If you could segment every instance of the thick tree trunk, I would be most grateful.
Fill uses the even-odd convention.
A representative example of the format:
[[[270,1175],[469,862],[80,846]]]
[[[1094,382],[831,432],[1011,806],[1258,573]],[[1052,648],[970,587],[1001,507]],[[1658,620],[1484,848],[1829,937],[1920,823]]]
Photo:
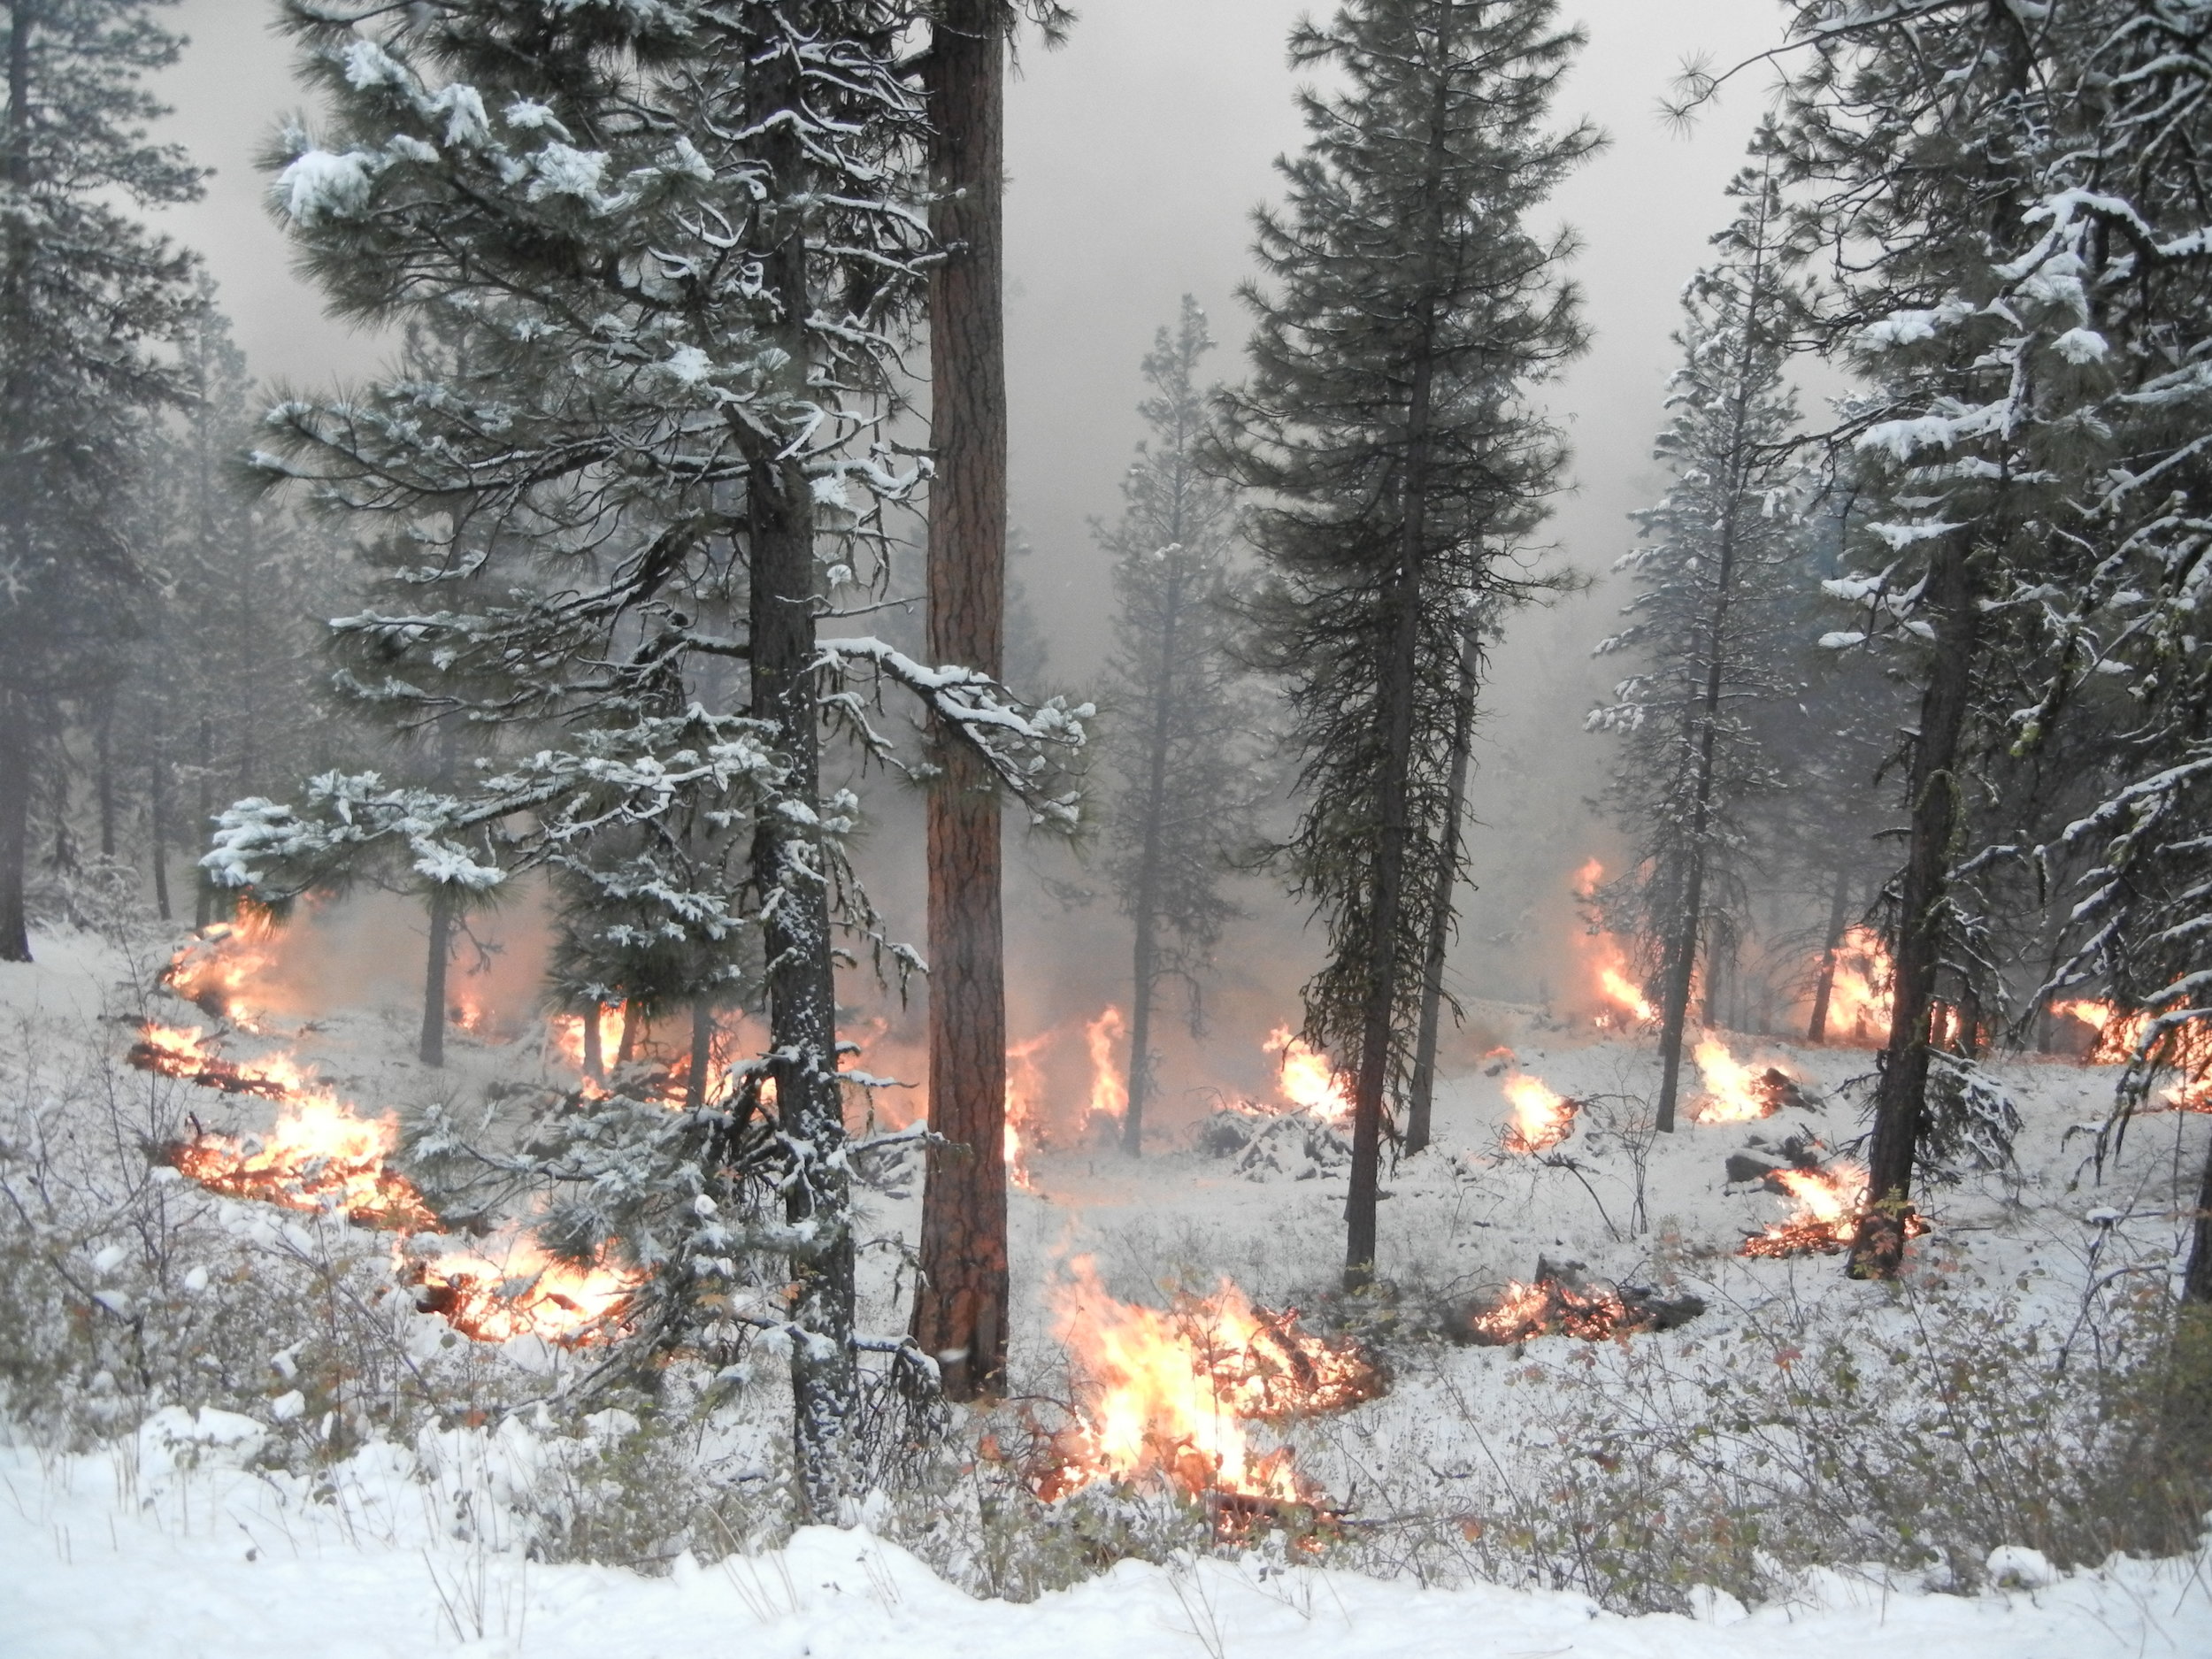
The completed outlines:
[[[1432,1138],[1433,1087],[1453,895],[1459,856],[1480,657],[1479,633],[1471,619],[1464,626],[1448,794],[1447,816],[1440,853],[1439,886],[1430,915],[1416,1048],[1409,1085],[1404,1150],[1409,1156],[1425,1148]]]
[[[1878,1088],[1870,1159],[1869,1210],[1861,1221],[1847,1269],[1855,1278],[1893,1278],[1901,1265],[1914,1165],[1922,1128],[1938,981],[1943,951],[1951,849],[1962,803],[1955,772],[1966,718],[1980,624],[1971,546],[1955,535],[1939,545],[1928,579],[1928,595],[1937,626],[1912,764],[1910,839],[1901,882],[1898,936],[1895,942],[1892,1024]]]
[[[1839,869],[1835,878],[1822,963],[1816,984],[1808,1032],[1808,1041],[1816,1045],[1825,1043],[1827,1025],[1842,942],[1847,931],[1850,887],[1849,872]]]
[[[150,833],[153,880],[158,916],[165,923],[173,919],[169,883],[167,829],[168,815],[167,787],[168,772],[165,735],[157,731],[151,736],[150,757]]]
[[[814,495],[799,464],[740,434],[749,447],[748,498],[750,577],[751,713],[770,728],[787,771],[781,792],[799,812],[762,811],[756,832],[752,870],[761,901],[771,1050],[780,1123],[793,1164],[786,1186],[785,1218],[792,1230],[790,1318],[799,1333],[789,1348],[800,1517],[809,1524],[842,1525],[856,1491],[852,1438],[859,1382],[855,1333],[855,1254],[838,1056],[831,902],[812,822],[820,803],[815,609],[818,603]],[[766,288],[784,301],[773,336],[789,364],[790,396],[802,398],[811,355],[806,326],[808,270],[804,236],[795,220],[764,261]],[[783,124],[772,127],[761,148],[778,198],[787,200],[810,187],[798,137]],[[801,89],[797,62],[787,50],[761,66],[753,119],[800,107]]]
[[[999,799],[986,766],[953,733],[937,733],[941,775],[927,798],[929,1119],[937,1140],[927,1153],[912,1336],[938,1363],[947,1396],[965,1401],[1002,1388],[1009,1321],[1004,1144],[1006,1046]],[[927,634],[932,661],[1002,672],[1005,567],[1007,421],[1004,377],[1002,231],[1003,95],[1008,10],[1004,0],[946,0],[935,25],[924,81],[937,132],[934,175],[948,196],[935,207],[935,234],[950,255],[932,276],[928,302],[934,460],[927,535]]]
[[[32,958],[28,938],[26,893],[33,757],[27,710],[19,695],[0,695],[0,962],[30,962]]]
[[[444,1061],[444,1042],[447,1017],[447,987],[453,915],[453,900],[449,887],[443,883],[433,887],[428,905],[428,947],[419,1049],[419,1060],[426,1066],[442,1068]]]

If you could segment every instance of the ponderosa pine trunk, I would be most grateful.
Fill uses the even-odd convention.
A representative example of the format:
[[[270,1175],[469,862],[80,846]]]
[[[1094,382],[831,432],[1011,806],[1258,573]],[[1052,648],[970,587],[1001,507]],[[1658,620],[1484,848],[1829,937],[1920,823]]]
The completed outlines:
[[[582,1016],[582,1065],[585,1075],[595,1082],[604,1082],[606,1074],[603,1033],[603,1005],[594,1002]]]
[[[214,810],[212,800],[213,741],[211,718],[204,710],[199,723],[199,758],[197,799],[197,821],[192,844],[196,851],[207,841]],[[196,881],[195,928],[205,929],[213,921],[217,897],[215,889],[203,872]]]
[[[2190,1251],[2183,1285],[2183,1301],[2198,1305],[2212,1305],[2212,1146],[2208,1146],[2196,1204]]]
[[[691,1041],[684,1104],[687,1110],[697,1111],[704,1105],[707,1096],[714,1026],[714,1015],[711,1004],[702,999],[693,1004]]]
[[[1002,1388],[1008,1332],[1007,1199],[1003,1148],[1006,1045],[999,798],[987,766],[956,734],[935,733],[941,774],[927,797],[929,1119],[934,1136],[926,1158],[912,1337],[937,1362],[947,1397],[966,1401]],[[933,479],[926,533],[927,636],[931,660],[1001,674],[1003,658],[1007,432],[1002,305],[1003,94],[1008,17],[1005,0],[945,0],[933,27],[923,81],[935,132],[933,232],[949,254],[928,285]]]
[[[1836,874],[1820,972],[1816,979],[1808,1031],[1808,1042],[1817,1045],[1824,1043],[1837,970],[1847,922],[1850,884],[1848,871],[1839,869]]]
[[[1404,1149],[1409,1156],[1425,1148],[1432,1138],[1433,1087],[1452,901],[1459,855],[1480,658],[1479,634],[1471,620],[1466,626],[1460,664],[1445,826],[1440,850],[1439,886],[1429,920],[1418,1030],[1409,1086]]]
[[[30,962],[26,897],[34,751],[28,695],[21,687],[0,689],[0,961]],[[7,493],[0,501],[11,554],[20,567],[30,566],[30,374],[19,355],[12,352],[8,374],[0,389],[0,478]],[[29,96],[33,9],[19,0],[10,7],[8,45],[9,120],[6,167],[10,192],[19,200],[27,200],[31,186],[34,132]],[[29,227],[22,218],[10,219],[4,296],[6,325],[19,339],[27,338],[31,296]]]
[[[159,918],[165,923],[173,920],[167,865],[167,768],[165,736],[157,729],[150,740],[149,762],[150,824],[150,852],[155,895]]]
[[[756,832],[752,869],[761,899],[772,1075],[784,1141],[794,1162],[786,1187],[785,1218],[792,1231],[790,1320],[797,1328],[789,1359],[795,1414],[795,1463],[802,1519],[810,1524],[842,1525],[854,1494],[853,1420],[858,1403],[854,1240],[838,1058],[831,905],[811,825],[819,807],[819,707],[814,672],[818,590],[814,493],[800,463],[744,428],[733,434],[748,453],[751,713],[769,728],[786,770],[781,793],[797,811],[763,810]],[[766,289],[782,300],[773,337],[784,352],[793,399],[803,396],[810,362],[808,258],[803,218],[788,207],[786,222],[763,262]],[[765,129],[760,151],[772,178],[772,199],[787,204],[809,188],[807,162],[798,134],[774,116],[801,107],[800,65],[787,48],[761,63],[752,119]]]
[[[101,851],[104,860],[113,861],[117,849],[116,802],[112,765],[114,699],[111,688],[103,693],[99,703],[95,728],[96,760],[96,793],[99,821]]]
[[[1928,576],[1928,599],[1937,618],[1910,775],[1911,818],[1907,861],[1901,883],[1890,1032],[1878,1087],[1869,1164],[1869,1208],[1860,1222],[1847,1269],[1855,1278],[1893,1278],[1901,1267],[1915,1161],[1922,1130],[1938,981],[1945,942],[1950,859],[1962,803],[1955,769],[1968,710],[1982,617],[1974,582],[1974,547],[1955,534],[1938,545]]]
[[[0,694],[0,962],[31,962],[27,926],[26,883],[28,853],[32,759],[27,708],[19,694]]]
[[[428,940],[419,1054],[421,1064],[434,1068],[442,1068],[447,1014],[447,987],[453,917],[453,900],[448,885],[442,883],[434,886],[429,898],[427,926]]]

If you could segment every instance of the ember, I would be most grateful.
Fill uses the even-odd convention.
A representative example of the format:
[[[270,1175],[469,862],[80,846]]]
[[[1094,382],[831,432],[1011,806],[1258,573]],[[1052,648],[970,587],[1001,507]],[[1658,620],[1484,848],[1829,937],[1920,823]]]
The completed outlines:
[[[421,1311],[436,1313],[472,1340],[497,1343],[526,1335],[572,1347],[603,1340],[620,1325],[641,1281],[641,1276],[611,1264],[604,1256],[588,1267],[552,1258],[526,1239],[513,1238],[499,1259],[477,1252],[448,1253],[412,1263],[411,1277],[420,1286],[416,1303]]]
[[[332,1096],[286,1102],[286,1110],[268,1135],[234,1137],[204,1131],[168,1149],[170,1161],[184,1174],[211,1192],[301,1210],[341,1212],[362,1225],[402,1231],[433,1230],[439,1221],[408,1179],[384,1166],[396,1135],[389,1122],[357,1119]]]
[[[1580,1102],[1558,1094],[1538,1079],[1528,1075],[1511,1075],[1502,1087],[1515,1116],[1502,1133],[1506,1150],[1521,1155],[1540,1152],[1563,1142],[1572,1134]]]
[[[1778,1170],[1765,1177],[1766,1183],[1796,1201],[1797,1210],[1789,1218],[1747,1239],[1739,1254],[1750,1257],[1780,1258],[1802,1254],[1834,1254],[1850,1248],[1857,1235],[1858,1219],[1867,1202],[1868,1175],[1863,1168],[1847,1160],[1838,1160],[1824,1168]],[[1907,1238],[1925,1235],[1930,1225],[1924,1217],[1909,1213],[1905,1219]]]
[[[1294,1310],[1277,1313],[1256,1307],[1226,1280],[1210,1298],[1178,1294],[1166,1312],[1119,1302],[1104,1292],[1087,1257],[1071,1263],[1071,1277],[1052,1292],[1054,1330],[1085,1378],[1075,1403],[1077,1422],[1049,1437],[1033,1477],[1038,1494],[1048,1502],[1100,1479],[1129,1482],[1163,1477],[1192,1495],[1222,1494],[1271,1502],[1306,1502],[1311,1494],[1293,1470],[1287,1448],[1261,1453],[1248,1440],[1246,1425],[1340,1410],[1381,1394],[1384,1380],[1357,1348],[1301,1331]]]
[[[280,1055],[242,1063],[226,1061],[210,1050],[213,1040],[198,1026],[173,1027],[148,1025],[142,1027],[140,1041],[128,1050],[126,1061],[134,1068],[227,1093],[250,1094],[278,1102],[292,1099],[306,1092],[309,1078],[288,1056]]]
[[[1578,1263],[1555,1264],[1540,1258],[1532,1282],[1511,1281],[1491,1304],[1465,1312],[1457,1336],[1478,1346],[1511,1346],[1548,1334],[1595,1341],[1674,1328],[1705,1311],[1705,1303],[1695,1296],[1663,1294],[1652,1290],[1586,1279]]]
[[[1308,1111],[1333,1123],[1348,1123],[1355,1112],[1349,1083],[1332,1068],[1326,1056],[1309,1045],[1286,1025],[1275,1028],[1263,1046],[1266,1052],[1279,1056],[1278,1092],[1296,1110]]]

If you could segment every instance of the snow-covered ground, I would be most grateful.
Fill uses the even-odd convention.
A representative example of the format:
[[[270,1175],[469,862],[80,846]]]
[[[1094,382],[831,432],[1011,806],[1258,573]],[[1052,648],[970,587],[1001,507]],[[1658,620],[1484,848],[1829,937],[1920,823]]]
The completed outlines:
[[[1256,1180],[1196,1148],[1133,1162],[1071,1146],[1033,1156],[1035,1190],[1013,1195],[1017,1383],[1041,1396],[1064,1395],[1069,1359],[1052,1335],[1051,1301],[1073,1257],[1088,1256],[1115,1295],[1157,1302],[1164,1280],[1206,1290],[1225,1275],[1259,1302],[1375,1333],[1393,1374],[1383,1398],[1289,1431],[1302,1474],[1357,1520],[1423,1512],[1479,1539],[1517,1503],[1545,1505],[1545,1458],[1600,1423],[1632,1440],[1678,1425],[1717,1395],[1783,1409],[1742,1439],[1741,1456],[1781,1458],[1832,1402],[1809,1379],[1799,1425],[1787,1390],[1829,1350],[1949,1363],[1929,1313],[1982,1318],[1961,1340],[2084,1348],[2105,1340],[2124,1297],[2178,1275],[2188,1201],[2212,1118],[2172,1112],[2141,1118],[2099,1169],[2092,1157],[2112,1078],[2068,1062],[2019,1059],[1995,1067],[2024,1116],[2016,1164],[1923,1196],[1937,1230],[1917,1247],[1909,1290],[1846,1281],[1836,1257],[1747,1260],[1736,1244],[1791,1209],[1771,1190],[1724,1179],[1727,1155],[1808,1135],[1832,1151],[1856,1135],[1870,1054],[1732,1038],[1739,1058],[1781,1064],[1810,1094],[1774,1119],[1649,1136],[1633,1121],[1655,1079],[1649,1044],[1558,1028],[1530,1010],[1483,1008],[1479,1020],[1513,1051],[1513,1068],[1471,1069],[1440,1088],[1435,1149],[1386,1174],[1381,1270],[1403,1293],[1388,1309],[1335,1304],[1344,1188],[1341,1169],[1287,1164]],[[1709,1589],[1686,1594],[1703,1617],[1615,1617],[1572,1593],[1479,1585],[1479,1548],[1391,1581],[1262,1558],[1132,1563],[1028,1604],[972,1601],[913,1556],[864,1532],[804,1532],[782,1550],[676,1562],[665,1576],[528,1559],[501,1506],[552,1453],[521,1419],[366,1447],[308,1476],[255,1453],[265,1439],[297,1432],[298,1394],[275,1371],[250,1417],[163,1410],[103,1452],[71,1458],[0,1448],[0,1656],[467,1652],[483,1655],[905,1654],[1257,1654],[1773,1655],[1934,1646],[1962,1659],[2212,1654],[2212,1555],[2056,1574],[2026,1554],[1922,1571],[1762,1568],[1756,1611]],[[556,1063],[537,1042],[455,1039],[442,1075],[413,1065],[408,1010],[330,1009],[288,1042],[365,1110],[472,1098]],[[1542,1258],[1708,1305],[1681,1329],[1594,1345],[1553,1335],[1508,1348],[1462,1347],[1437,1334]],[[104,1026],[116,1057],[130,1040],[121,962],[104,946],[69,935],[42,939],[37,969],[0,969],[0,1009],[31,1044]],[[1588,1104],[1550,1161],[1506,1152],[1504,1085],[1517,1071]],[[864,1317],[887,1331],[901,1324],[895,1252],[866,1256]],[[173,1089],[211,1127],[253,1127],[263,1102]],[[918,1195],[872,1194],[872,1234],[911,1236]],[[233,1231],[314,1225],[223,1200]],[[783,1409],[768,1386],[733,1442],[772,1430]],[[426,1354],[452,1339],[432,1316],[406,1314]]]
[[[1579,1659],[1770,1659],[1929,1653],[1960,1659],[2200,1659],[2212,1647],[2212,1560],[2130,1563],[2054,1579],[2032,1557],[2010,1564],[2014,1586],[1973,1597],[1885,1592],[1843,1574],[1814,1575],[1794,1602],[1753,1611],[1708,1597],[1705,1617],[1615,1617],[1577,1594],[1495,1588],[1430,1589],[1339,1572],[1200,1559],[1175,1568],[1125,1563],[1098,1578],[1028,1604],[976,1601],[947,1586],[909,1554],[862,1531],[804,1530],[782,1550],[702,1564],[686,1556],[663,1578],[605,1567],[538,1564],[452,1540],[430,1523],[411,1458],[386,1449],[353,1459],[319,1495],[303,1481],[237,1470],[257,1432],[248,1419],[167,1417],[108,1455],[42,1462],[20,1450],[0,1455],[0,1653],[20,1659],[410,1659],[431,1652],[484,1659],[690,1659],[716,1653],[789,1659],[1131,1659],[1136,1655],[1325,1659],[1575,1655]],[[197,1468],[177,1467],[184,1449],[197,1451]]]

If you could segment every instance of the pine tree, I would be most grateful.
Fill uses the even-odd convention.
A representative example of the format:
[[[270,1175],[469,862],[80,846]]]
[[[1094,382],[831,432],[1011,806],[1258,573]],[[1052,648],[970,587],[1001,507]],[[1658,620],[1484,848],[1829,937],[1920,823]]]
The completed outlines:
[[[1200,987],[1225,925],[1237,911],[1223,890],[1232,853],[1254,841],[1253,714],[1233,651],[1234,589],[1229,562],[1236,516],[1232,495],[1199,468],[1207,394],[1196,376],[1212,343],[1204,312],[1187,296],[1174,332],[1161,327],[1141,369],[1153,392],[1139,407],[1152,434],[1123,480],[1124,514],[1111,529],[1098,529],[1099,544],[1114,558],[1117,652],[1109,667],[1108,696],[1121,716],[1107,750],[1118,781],[1111,800],[1108,874],[1133,933],[1127,1104],[1121,1137],[1130,1156],[1141,1154],[1144,1110],[1156,1082],[1152,1035],[1158,1002],[1170,983],[1186,987],[1194,1031],[1198,1025]]]
[[[225,882],[293,889],[393,844],[423,880],[490,887],[520,869],[557,867],[603,904],[640,907],[712,969],[752,953],[771,1044],[756,1068],[774,1097],[777,1220],[757,1225],[789,1263],[788,1340],[802,1512],[835,1520],[851,1496],[860,1352],[833,972],[841,931],[910,962],[881,936],[841,852],[857,803],[820,780],[825,725],[895,761],[868,716],[884,685],[901,686],[1041,822],[1074,822],[1051,760],[1082,738],[1079,711],[1020,707],[972,667],[923,665],[872,638],[823,639],[818,623],[887,568],[881,510],[916,488],[886,437],[900,346],[930,255],[911,166],[922,112],[894,60],[900,16],[871,0],[684,0],[634,9],[488,0],[388,14],[373,30],[296,0],[287,12],[335,121],[329,134],[288,134],[276,189],[309,268],[347,313],[422,322],[441,349],[359,398],[280,405],[265,471],[362,524],[411,606],[367,610],[338,626],[348,694],[403,730],[453,719],[529,736],[456,791],[395,790],[373,775],[318,779],[303,809],[241,802],[209,863]],[[701,699],[741,664],[744,712],[718,712]],[[629,937],[581,918],[575,938],[630,949]],[[488,826],[528,811],[521,838],[487,848]],[[663,1267],[658,1235],[638,1241],[641,1265]],[[710,1113],[702,1138],[742,1133]]]
[[[1292,34],[1293,62],[1329,70],[1343,90],[1302,94],[1307,152],[1283,165],[1290,208],[1259,215],[1258,257],[1278,290],[1251,289],[1253,380],[1225,397],[1225,464],[1263,498],[1249,522],[1270,577],[1257,601],[1265,663],[1286,674],[1308,803],[1282,857],[1294,890],[1311,902],[1326,927],[1328,962],[1306,988],[1306,1036],[1348,1059],[1356,1101],[1346,1282],[1371,1279],[1386,1095],[1402,1087],[1429,933],[1427,908],[1449,892],[1437,869],[1468,606],[1517,603],[1539,588],[1511,535],[1516,518],[1556,480],[1562,448],[1519,394],[1582,347],[1576,292],[1558,276],[1572,239],[1540,240],[1524,219],[1599,142],[1588,127],[1547,131],[1552,96],[1583,37],[1557,27],[1551,0],[1361,0]]]
[[[1674,413],[1655,450],[1675,476],[1664,501],[1638,516],[1647,544],[1622,561],[1636,582],[1627,625],[1597,649],[1634,654],[1643,664],[1589,719],[1591,729],[1617,733],[1623,741],[1609,797],[1636,856],[1624,895],[1646,958],[1655,965],[1661,1014],[1658,1129],[1674,1129],[1685,1027],[1705,943],[1716,932],[1733,939],[1747,930],[1748,897],[1740,866],[1747,839],[1747,809],[1755,797],[1780,788],[1780,770],[1749,716],[1755,705],[1780,699],[1793,690],[1785,626],[1800,568],[1791,511],[1793,400],[1784,377],[1794,299],[1780,267],[1781,199],[1770,170],[1743,173],[1731,189],[1743,204],[1732,225],[1715,239],[1722,255],[1697,276],[1685,295],[1686,326],[1676,337],[1686,356],[1669,401]]]
[[[122,672],[142,599],[141,571],[123,532],[119,490],[150,411],[181,401],[188,392],[164,348],[180,333],[192,307],[192,259],[149,233],[131,212],[193,199],[201,176],[177,149],[148,142],[144,127],[163,111],[142,82],[175,60],[181,42],[153,20],[157,0],[10,0],[5,8],[4,173],[0,178],[0,962],[29,960],[24,886],[35,772],[53,757],[65,702],[105,698]]]

